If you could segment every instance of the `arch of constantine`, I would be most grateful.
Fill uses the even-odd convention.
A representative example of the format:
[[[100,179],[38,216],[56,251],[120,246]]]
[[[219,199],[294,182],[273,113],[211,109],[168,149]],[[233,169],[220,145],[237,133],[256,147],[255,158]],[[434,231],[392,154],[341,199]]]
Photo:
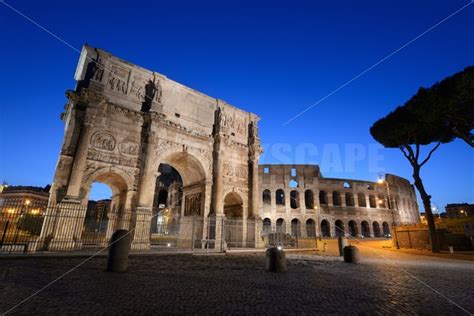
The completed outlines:
[[[51,250],[73,250],[82,248],[82,232],[91,186],[94,182],[104,183],[112,189],[112,196],[105,236],[106,241],[117,228],[129,229],[133,234],[132,249],[149,249],[154,233],[159,234],[162,222],[177,223],[173,228],[180,241],[197,240],[200,246],[220,249],[236,240],[241,247],[259,247],[262,233],[267,229],[277,229],[289,233],[299,229],[302,236],[324,235],[335,236],[339,230],[358,236],[382,236],[387,224],[418,221],[418,210],[413,188],[407,180],[391,175],[387,176],[383,184],[361,181],[323,178],[318,166],[304,165],[258,165],[261,148],[258,130],[258,116],[184,86],[158,73],[147,70],[120,59],[104,51],[85,45],[75,73],[76,89],[67,92],[68,101],[61,119],[65,122],[65,134],[54,177],[48,209],[40,238],[44,248]],[[240,225],[237,232],[225,229],[226,225]]]

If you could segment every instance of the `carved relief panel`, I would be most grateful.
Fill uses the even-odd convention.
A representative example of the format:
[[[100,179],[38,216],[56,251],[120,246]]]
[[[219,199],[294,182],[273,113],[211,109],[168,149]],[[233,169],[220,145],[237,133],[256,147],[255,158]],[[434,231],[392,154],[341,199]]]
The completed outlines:
[[[221,128],[228,129],[228,133],[230,134],[232,133],[241,135],[246,136],[247,134],[247,124],[245,119],[240,117],[234,113],[227,113],[221,110],[219,118],[219,123],[221,127]]]
[[[115,149],[116,143],[114,136],[108,132],[102,131],[97,131],[91,138],[91,139],[90,143],[93,148],[100,150],[108,151],[112,151]]]
[[[202,194],[200,191],[199,193],[189,194],[191,195],[186,195],[185,200],[184,216],[202,215]]]

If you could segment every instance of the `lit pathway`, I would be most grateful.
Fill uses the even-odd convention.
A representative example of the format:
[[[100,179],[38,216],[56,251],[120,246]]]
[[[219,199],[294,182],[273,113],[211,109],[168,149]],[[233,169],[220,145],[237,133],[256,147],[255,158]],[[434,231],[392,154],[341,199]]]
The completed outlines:
[[[264,272],[264,255],[195,256],[187,255],[162,255],[130,258],[130,272],[122,274],[103,273],[106,258],[95,258],[11,313],[90,314],[196,314],[304,314],[326,313],[417,314],[463,314],[462,310],[429,288],[433,288],[470,312],[474,312],[474,266],[472,262],[412,255],[383,250],[361,249],[365,260],[359,265],[345,264],[337,257],[302,254],[288,254],[288,273],[278,274]],[[81,261],[81,258],[36,258],[14,259],[3,258],[0,262],[0,312],[4,311]]]

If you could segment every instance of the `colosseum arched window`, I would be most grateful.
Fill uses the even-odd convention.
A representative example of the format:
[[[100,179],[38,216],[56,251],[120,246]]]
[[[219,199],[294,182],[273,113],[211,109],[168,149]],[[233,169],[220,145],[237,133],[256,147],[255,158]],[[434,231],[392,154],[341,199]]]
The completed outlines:
[[[306,229],[307,237],[316,237],[316,224],[314,220],[312,219],[308,219],[306,222]]]
[[[299,192],[295,190],[292,190],[290,193],[290,207],[293,209],[298,209],[299,207]]]
[[[361,193],[358,193],[358,203],[359,207],[364,207],[368,206],[366,204],[366,198],[365,194]]]
[[[275,197],[276,205],[285,205],[285,194],[284,190],[280,189],[279,188],[276,192]]]
[[[263,221],[263,232],[269,233],[270,231],[271,233],[271,219],[269,218],[265,218]]]
[[[267,189],[263,191],[262,198],[264,204],[271,204],[271,191]]]
[[[390,230],[389,225],[387,222],[383,222],[382,226],[383,228],[383,233],[385,236],[390,234]]]
[[[319,194],[319,200],[321,205],[326,205],[328,204],[327,193],[324,191],[320,191]]]
[[[278,220],[277,218],[276,225],[276,232],[279,233],[286,233],[286,230],[285,223],[284,219],[280,218]]]
[[[370,227],[367,221],[362,221],[361,224],[361,230],[362,236],[367,238],[370,237]]]
[[[333,205],[336,206],[341,206],[341,196],[339,191],[333,191],[332,198],[333,196]]]
[[[321,224],[321,235],[324,237],[330,237],[330,225],[328,221],[326,220],[322,220],[320,226]]]
[[[354,197],[352,193],[348,192],[345,193],[346,206],[355,206],[354,203]]]
[[[376,221],[374,221],[373,224],[373,229],[374,237],[381,237],[381,232],[379,223]]]
[[[380,208],[386,208],[385,196],[381,194],[379,194],[377,199],[377,203]]]
[[[377,206],[376,202],[376,198],[375,195],[371,195],[373,194],[369,195],[369,204],[370,208],[376,208]]]
[[[294,218],[291,222],[291,234],[293,237],[297,237],[301,235],[300,228],[300,221],[298,219]]]
[[[305,193],[305,205],[306,209],[313,209],[314,207],[314,195],[312,190],[306,190]]]
[[[345,235],[345,231],[344,224],[342,220],[339,219],[335,221],[335,232],[336,236],[343,236]]]
[[[350,220],[348,224],[349,224],[349,232],[351,236],[356,237],[358,235],[358,231],[357,224],[354,220]]]

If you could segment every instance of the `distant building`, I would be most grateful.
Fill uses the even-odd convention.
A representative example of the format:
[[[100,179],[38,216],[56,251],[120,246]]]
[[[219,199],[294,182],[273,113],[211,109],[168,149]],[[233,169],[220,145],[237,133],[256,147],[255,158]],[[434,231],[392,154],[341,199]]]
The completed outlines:
[[[85,219],[84,228],[86,232],[101,232],[105,230],[107,225],[108,218],[111,204],[111,199],[104,199],[96,201],[92,200],[88,202],[86,214]]]
[[[20,214],[20,213],[43,214],[45,211],[48,203],[50,186],[48,185],[44,187],[24,186],[2,186],[2,190],[0,193],[0,213]]]
[[[445,208],[447,215],[448,218],[457,218],[474,216],[474,204],[462,203],[454,203],[452,204],[447,204]]]

